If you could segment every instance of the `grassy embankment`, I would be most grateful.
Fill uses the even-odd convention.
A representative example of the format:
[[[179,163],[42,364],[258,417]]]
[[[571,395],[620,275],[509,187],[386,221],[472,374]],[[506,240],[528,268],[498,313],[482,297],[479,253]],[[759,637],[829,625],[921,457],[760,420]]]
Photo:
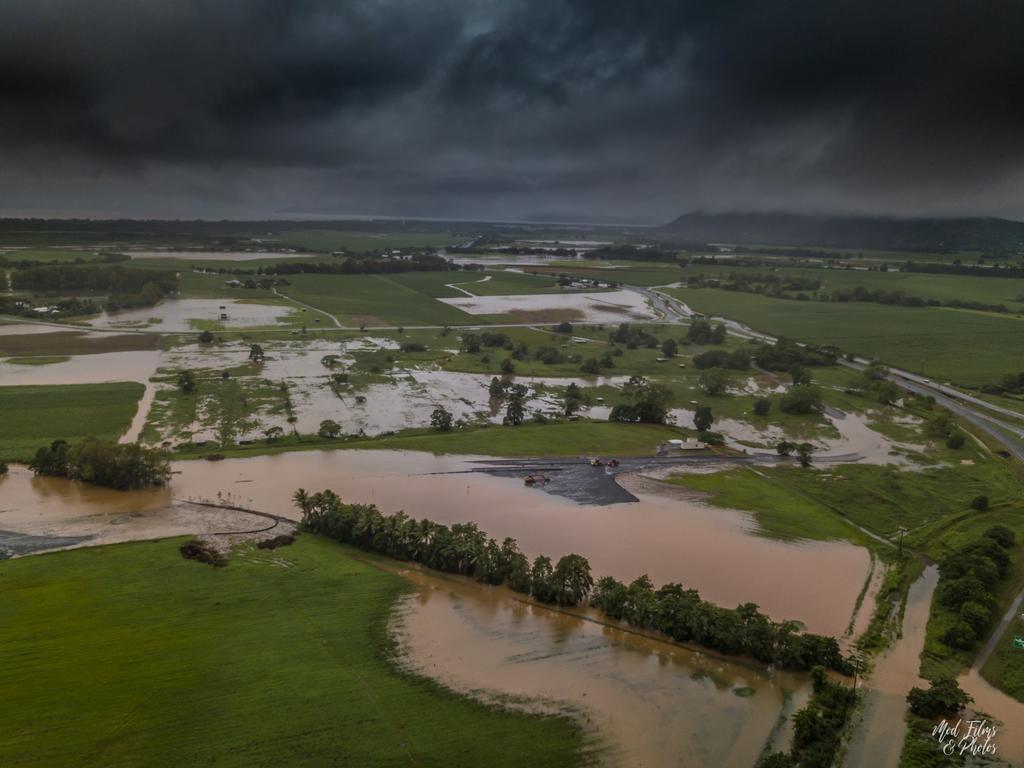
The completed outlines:
[[[0,434],[0,460],[28,461],[38,448],[56,439],[73,440],[90,435],[105,439],[116,439],[129,425],[145,387],[138,383],[107,383],[43,386],[0,386],[0,411],[4,416],[4,424]]]
[[[669,293],[683,300],[697,311],[738,320],[759,331],[813,343],[836,345],[846,352],[853,352],[938,379],[972,386],[999,381],[1005,374],[1016,370],[1013,361],[1024,357],[1024,320],[1016,316],[942,308],[913,308],[866,303],[804,302],[712,289],[667,289]]]
[[[36,333],[0,334],[0,356],[8,356],[17,358],[44,357],[64,357],[72,355],[149,350],[157,349],[160,344],[160,336],[148,333],[88,335],[83,331],[61,330],[53,327],[54,332]]]
[[[217,569],[179,557],[176,540],[123,544],[29,557],[0,563],[4,589],[0,597],[0,661],[4,670],[0,685],[6,715],[0,721],[0,763],[9,766],[179,765],[258,766],[299,765],[572,765],[580,763],[594,746],[568,718],[533,716],[486,706],[394,668],[386,624],[396,599],[409,588],[403,579],[352,558],[347,548],[317,537],[303,536],[293,546],[268,553],[251,548],[235,554],[227,568]]]

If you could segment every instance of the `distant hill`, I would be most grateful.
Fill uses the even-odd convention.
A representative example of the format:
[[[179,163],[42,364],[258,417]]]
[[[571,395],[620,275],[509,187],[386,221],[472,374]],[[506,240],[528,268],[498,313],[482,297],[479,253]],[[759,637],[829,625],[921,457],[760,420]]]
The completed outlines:
[[[876,217],[851,217],[819,216],[779,213],[736,213],[708,214],[697,212],[685,214],[658,229],[662,234],[682,241],[797,246],[801,247],[818,246],[891,250],[1024,252],[1024,222],[993,218],[967,218],[903,219]]]

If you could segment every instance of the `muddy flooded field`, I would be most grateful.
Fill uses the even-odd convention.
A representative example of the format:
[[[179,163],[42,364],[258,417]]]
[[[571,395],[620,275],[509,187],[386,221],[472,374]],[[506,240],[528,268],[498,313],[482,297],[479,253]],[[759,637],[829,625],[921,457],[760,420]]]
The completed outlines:
[[[7,362],[0,365],[0,381],[4,385],[54,385],[71,383],[84,384],[129,381],[146,383],[156,370],[160,357],[160,352],[153,350],[140,351],[112,352],[71,356],[67,359],[47,365],[14,364]]]
[[[561,312],[566,315],[560,319],[593,322],[615,323],[654,320],[657,316],[647,303],[643,295],[637,292],[621,290],[612,292],[592,293],[573,293],[542,295],[479,296],[438,299],[471,315],[518,314],[528,319],[532,318],[542,321],[540,313],[546,313],[554,317],[554,313]]]
[[[155,306],[110,313],[104,313],[89,321],[90,326],[103,329],[139,329],[168,333],[191,332],[199,330],[202,323],[216,324],[225,328],[242,328],[269,325],[273,326],[294,311],[291,307],[266,304],[246,303],[230,299],[167,299]]]

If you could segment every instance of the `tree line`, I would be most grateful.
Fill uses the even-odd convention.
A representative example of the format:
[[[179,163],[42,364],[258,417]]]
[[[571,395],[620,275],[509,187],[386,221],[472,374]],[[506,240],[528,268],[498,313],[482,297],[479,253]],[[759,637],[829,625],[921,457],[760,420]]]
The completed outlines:
[[[680,642],[692,642],[729,654],[745,654],[763,662],[801,671],[820,666],[846,673],[851,669],[834,639],[800,631],[797,622],[774,622],[749,603],[730,610],[702,600],[696,590],[669,583],[656,590],[645,575],[627,586],[607,576],[595,584],[588,561],[579,554],[569,554],[554,562],[542,554],[530,562],[511,537],[499,544],[473,523],[446,525],[410,517],[402,511],[385,516],[372,504],[345,503],[331,490],[310,494],[299,488],[293,498],[302,515],[302,529],[393,558],[416,562],[433,569],[468,576],[487,584],[502,585],[545,603],[571,607],[590,599],[590,605],[609,616],[640,628],[660,631]]]
[[[262,268],[262,274],[284,275],[301,274],[385,274],[431,271],[457,271],[461,269],[461,265],[434,254],[415,254],[407,258],[384,258],[370,255],[364,256],[349,256],[338,263],[319,262],[315,263],[294,261],[284,262]]]
[[[89,436],[72,445],[63,440],[53,441],[50,446],[39,448],[28,467],[37,475],[62,477],[120,490],[130,490],[166,484],[170,477],[170,465],[165,453],[133,443],[121,444]]]
[[[178,285],[177,276],[174,271],[160,270],[134,269],[117,266],[60,265],[36,267],[13,272],[10,279],[12,287],[17,290],[56,292],[60,291],[101,292],[107,293],[106,307],[109,311],[142,306],[152,306],[168,295],[177,291]]]
[[[1002,583],[1009,575],[1010,553],[1016,542],[1014,532],[1005,526],[995,525],[986,530],[979,539],[959,547],[944,558],[940,564],[940,578],[936,593],[938,604],[955,614],[956,618],[939,639],[944,644],[952,648],[969,651],[987,634],[998,615],[998,607],[994,597]],[[987,507],[987,497],[979,497],[971,504],[975,509]],[[977,499],[985,499],[983,505]]]

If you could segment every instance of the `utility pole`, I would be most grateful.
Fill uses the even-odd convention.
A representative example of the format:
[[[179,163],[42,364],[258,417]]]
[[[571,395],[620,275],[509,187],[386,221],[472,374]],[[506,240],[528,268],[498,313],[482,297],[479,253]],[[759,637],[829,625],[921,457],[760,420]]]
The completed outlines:
[[[902,555],[903,539],[905,534],[909,532],[906,528],[900,527],[898,530],[899,537],[898,544],[898,556],[902,559]]]

